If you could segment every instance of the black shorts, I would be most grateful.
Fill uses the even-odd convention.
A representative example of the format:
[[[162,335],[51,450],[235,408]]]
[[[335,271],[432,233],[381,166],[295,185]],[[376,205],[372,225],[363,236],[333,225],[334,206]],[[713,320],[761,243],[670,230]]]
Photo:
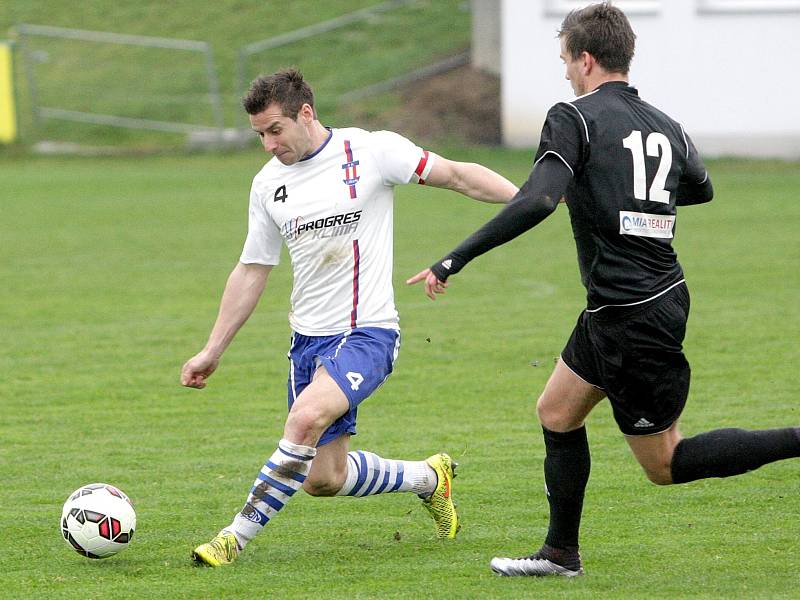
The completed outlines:
[[[689,294],[685,284],[681,283],[661,296],[640,306],[630,307],[609,307],[595,313],[582,312],[561,357],[565,364],[582,379],[604,391],[610,401],[615,419],[621,431],[627,435],[646,435],[665,431],[678,419],[686,403],[690,380],[690,368],[682,350],[690,304]]]

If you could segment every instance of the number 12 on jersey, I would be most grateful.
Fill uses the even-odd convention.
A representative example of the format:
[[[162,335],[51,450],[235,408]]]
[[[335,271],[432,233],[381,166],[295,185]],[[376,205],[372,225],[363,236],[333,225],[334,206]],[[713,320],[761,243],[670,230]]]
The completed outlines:
[[[668,139],[664,134],[657,132],[650,133],[647,137],[646,145],[643,141],[642,131],[633,130],[630,135],[622,140],[623,146],[632,152],[633,163],[634,197],[639,200],[647,200],[660,203],[669,203],[670,193],[665,188],[666,182],[672,163],[672,150]],[[647,182],[645,166],[645,148],[648,156],[653,157],[661,157],[658,168],[649,190],[649,199],[647,193]]]

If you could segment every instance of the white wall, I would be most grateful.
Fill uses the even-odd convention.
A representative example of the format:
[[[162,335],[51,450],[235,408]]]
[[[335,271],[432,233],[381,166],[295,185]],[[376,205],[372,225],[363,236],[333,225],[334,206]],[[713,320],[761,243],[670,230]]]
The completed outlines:
[[[500,59],[501,33],[500,13],[498,0],[471,0],[472,25],[471,44],[471,62],[473,67],[500,76],[501,63]]]
[[[615,3],[627,12],[638,39],[629,81],[639,89],[640,96],[681,122],[703,154],[800,158],[800,78],[795,71],[796,57],[800,56],[800,1],[786,0],[637,0],[625,2]],[[556,34],[567,8],[590,3],[567,0],[497,0],[501,11],[502,113],[504,143],[517,147],[535,147],[547,109],[556,102],[574,97],[565,78]],[[773,7],[765,13],[747,9],[751,6]],[[719,5],[739,8],[733,11],[717,11]]]

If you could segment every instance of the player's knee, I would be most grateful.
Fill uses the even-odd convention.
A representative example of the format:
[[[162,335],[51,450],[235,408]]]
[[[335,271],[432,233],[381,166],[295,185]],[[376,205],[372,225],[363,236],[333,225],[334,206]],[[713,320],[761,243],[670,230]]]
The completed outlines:
[[[310,440],[316,441],[324,430],[330,425],[330,418],[324,413],[311,406],[293,408],[289,414],[286,424],[286,432],[291,432],[293,439],[302,439],[306,444]]]
[[[552,418],[552,411],[544,396],[540,396],[537,401],[536,409],[537,417],[541,424],[547,427]]]
[[[341,487],[341,483],[328,478],[318,478],[316,479],[306,479],[302,486],[304,491],[311,496],[324,497],[335,496]]]
[[[542,426],[552,431],[568,431],[575,429],[576,425],[569,411],[565,411],[563,407],[559,403],[550,401],[543,395],[537,400],[537,416]],[[578,422],[577,426],[581,425]]]
[[[654,465],[642,465],[644,471],[649,481],[660,486],[670,485],[674,482],[672,480],[671,465],[668,463],[664,464]]]

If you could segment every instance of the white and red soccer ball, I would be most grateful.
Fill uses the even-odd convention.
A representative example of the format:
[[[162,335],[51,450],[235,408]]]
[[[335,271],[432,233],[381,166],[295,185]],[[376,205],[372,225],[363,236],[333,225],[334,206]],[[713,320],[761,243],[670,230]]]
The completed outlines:
[[[83,486],[71,493],[64,505],[61,518],[61,531],[66,542],[78,553],[89,558],[107,558],[125,549],[132,539],[136,526],[136,515],[132,504],[127,495],[114,486],[103,483],[95,483]]]

